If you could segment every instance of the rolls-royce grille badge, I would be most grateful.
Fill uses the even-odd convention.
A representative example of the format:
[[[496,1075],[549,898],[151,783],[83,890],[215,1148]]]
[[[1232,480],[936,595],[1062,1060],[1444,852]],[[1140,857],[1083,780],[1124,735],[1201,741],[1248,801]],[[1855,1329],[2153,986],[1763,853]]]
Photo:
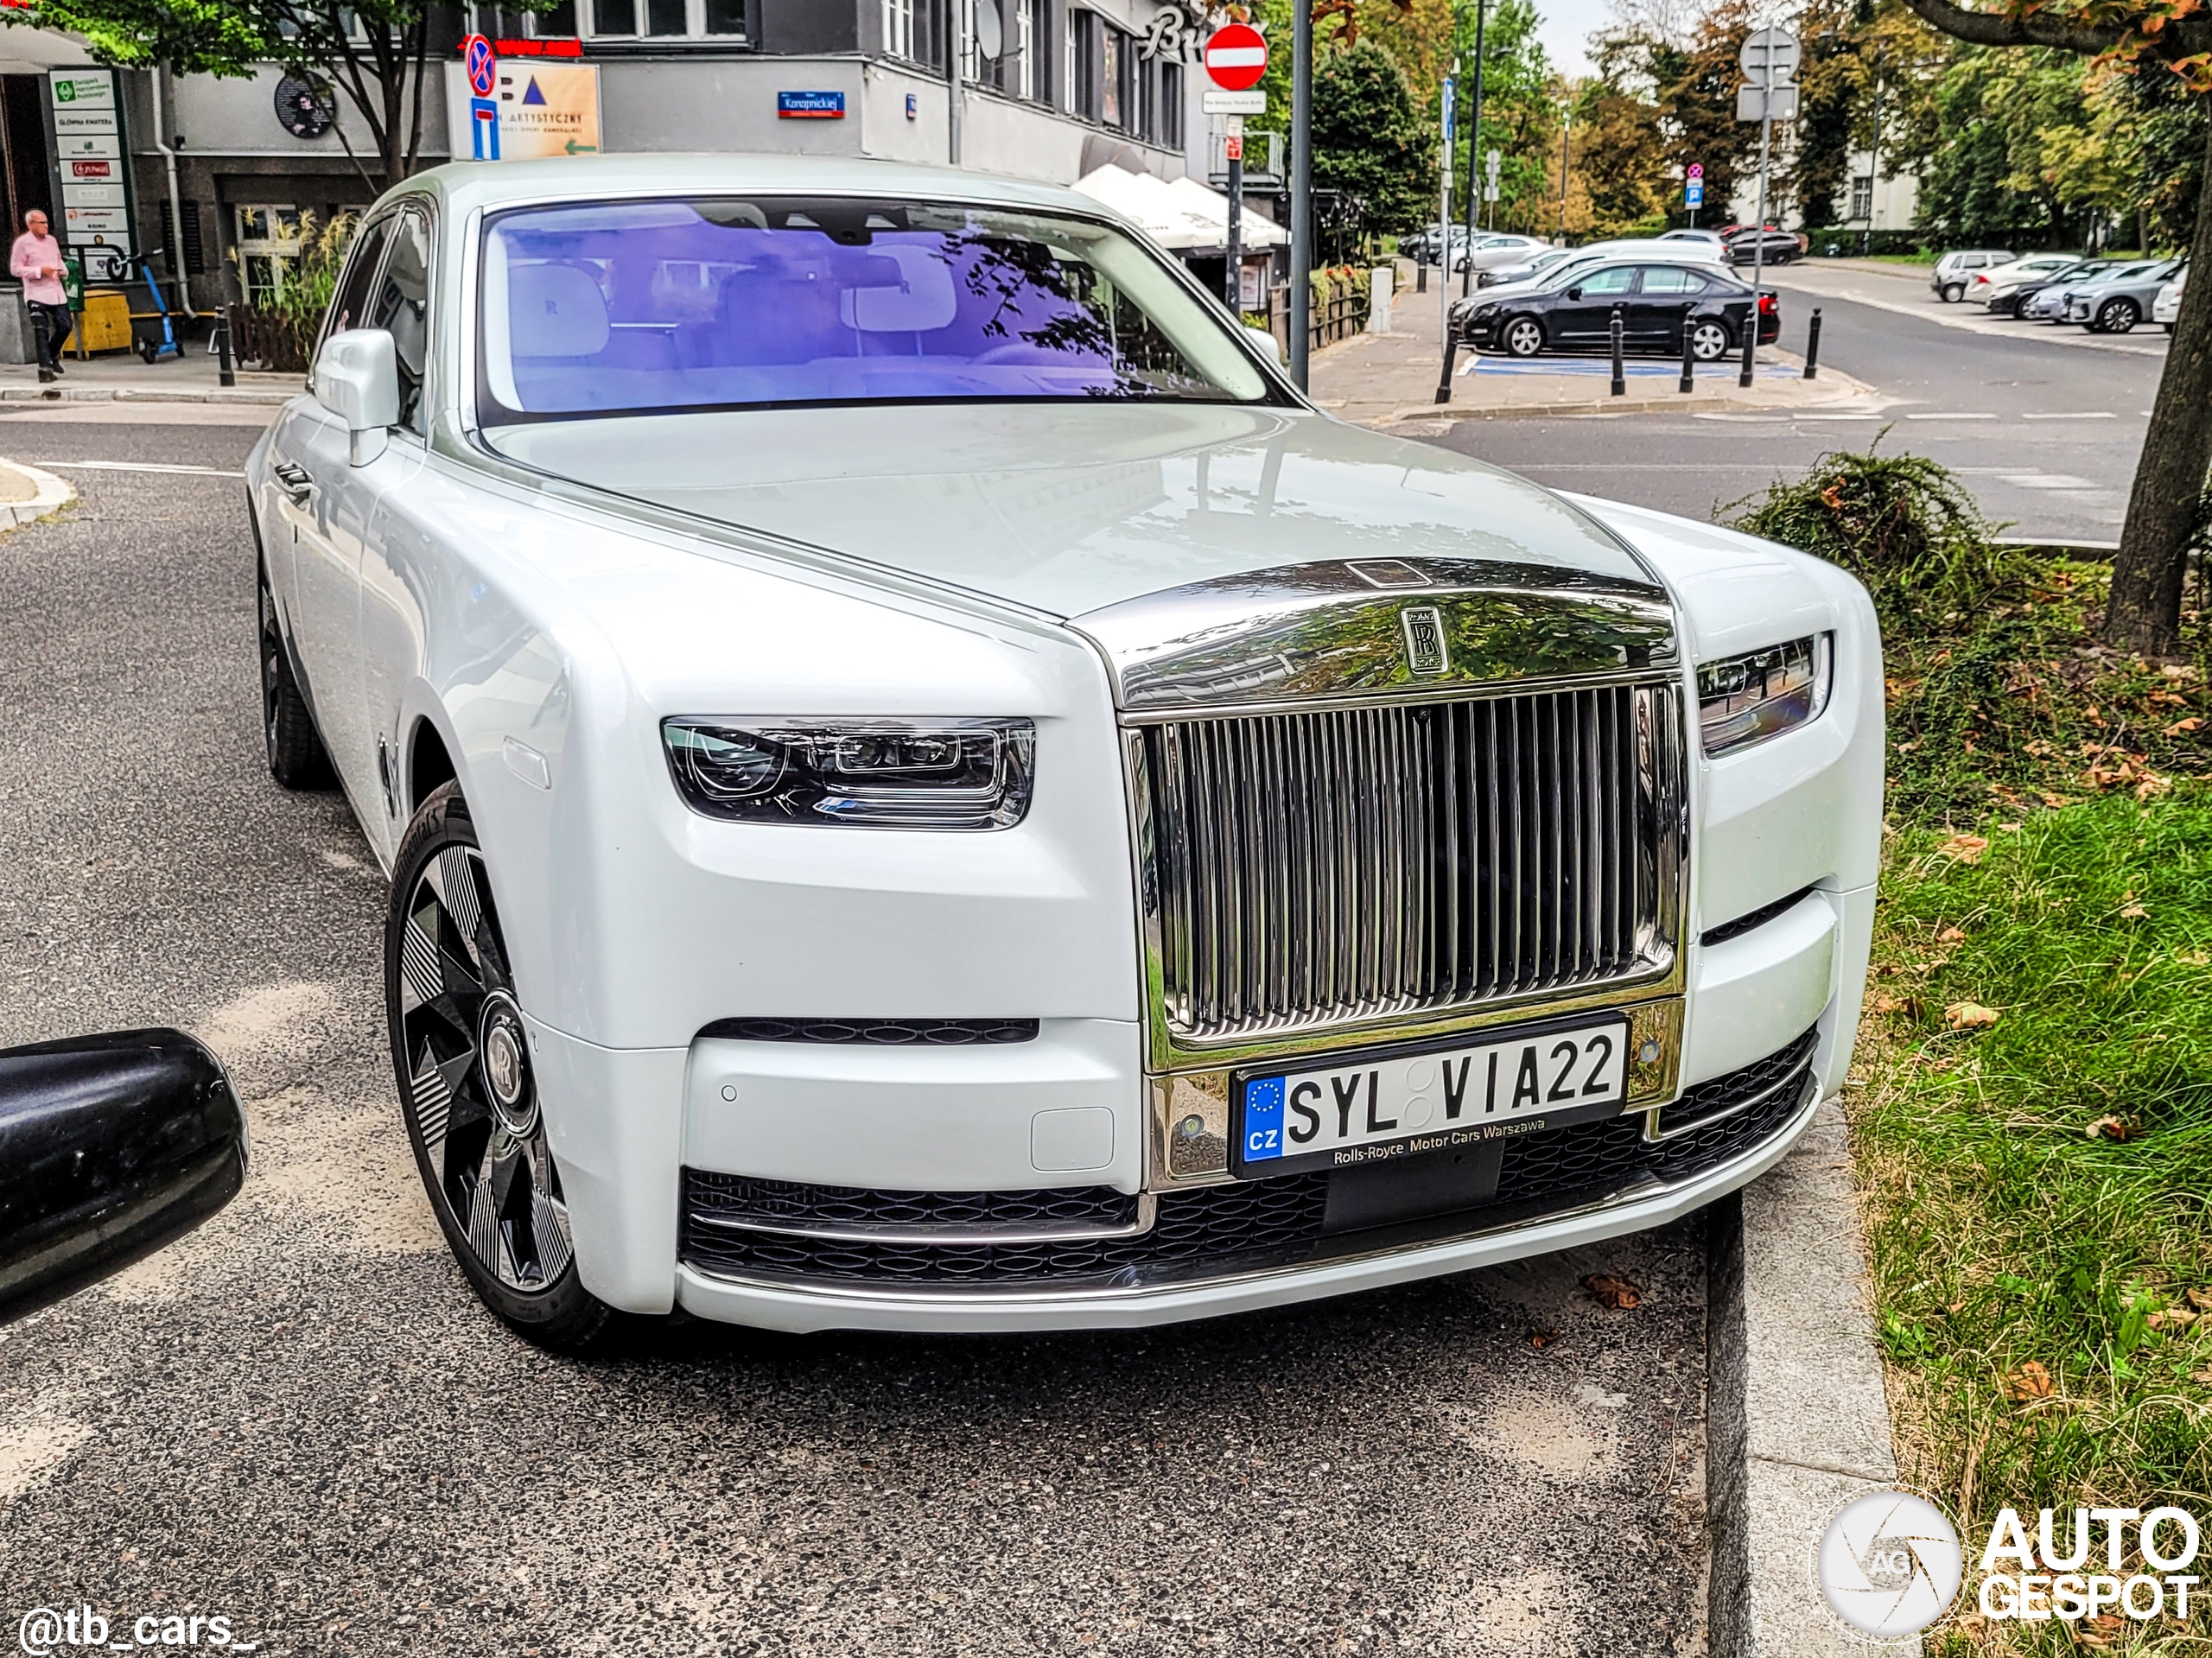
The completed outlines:
[[[1417,676],[1433,676],[1444,674],[1448,669],[1448,656],[1440,612],[1433,606],[1407,607],[1401,613],[1410,672]]]

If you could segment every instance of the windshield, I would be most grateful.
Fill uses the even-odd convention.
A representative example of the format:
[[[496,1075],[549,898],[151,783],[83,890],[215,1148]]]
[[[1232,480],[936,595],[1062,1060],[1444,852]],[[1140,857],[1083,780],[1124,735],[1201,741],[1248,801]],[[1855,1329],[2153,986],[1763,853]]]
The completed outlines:
[[[719,198],[570,205],[507,213],[489,222],[483,259],[480,414],[486,426],[537,419],[708,408],[950,400],[1053,399],[1256,402],[1277,394],[1225,322],[1141,245],[1103,223],[1023,210],[875,200]]]

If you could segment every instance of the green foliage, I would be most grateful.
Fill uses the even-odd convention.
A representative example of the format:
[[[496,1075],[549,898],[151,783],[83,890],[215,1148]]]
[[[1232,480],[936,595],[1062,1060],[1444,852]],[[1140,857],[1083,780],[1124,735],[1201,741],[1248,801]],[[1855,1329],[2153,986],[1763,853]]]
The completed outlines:
[[[1357,200],[1357,229],[1363,236],[1408,232],[1431,219],[1437,182],[1434,129],[1417,111],[1406,76],[1387,50],[1369,40],[1319,53],[1314,69],[1313,126],[1315,183],[1319,189],[1339,191]]]
[[[1732,520],[1737,528],[1816,555],[1852,571],[1869,588],[1888,632],[1922,632],[1943,630],[2017,584],[2022,569],[2018,556],[1997,543],[1995,531],[1964,487],[1941,464],[1920,455],[1877,455],[1872,445],[1865,454],[1838,451],[1823,455],[1801,480],[1776,481],[1751,509]]]

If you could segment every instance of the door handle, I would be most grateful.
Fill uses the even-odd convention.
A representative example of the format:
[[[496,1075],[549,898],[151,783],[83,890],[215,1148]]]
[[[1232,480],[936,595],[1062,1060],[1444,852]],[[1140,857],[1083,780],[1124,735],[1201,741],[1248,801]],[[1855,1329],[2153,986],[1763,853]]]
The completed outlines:
[[[273,466],[272,472],[278,483],[296,505],[305,505],[313,494],[314,484],[312,477],[305,468],[287,461],[279,461]]]

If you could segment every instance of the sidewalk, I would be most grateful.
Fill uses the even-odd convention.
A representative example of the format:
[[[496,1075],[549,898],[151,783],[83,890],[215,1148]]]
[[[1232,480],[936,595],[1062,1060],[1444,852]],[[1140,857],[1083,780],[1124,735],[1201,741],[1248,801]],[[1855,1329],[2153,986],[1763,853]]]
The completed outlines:
[[[1769,346],[1758,352],[1753,386],[1739,388],[1740,358],[1697,366],[1694,391],[1679,392],[1680,359],[1636,356],[1624,360],[1625,396],[1610,396],[1611,358],[1548,356],[1528,359],[1479,355],[1463,346],[1456,357],[1450,402],[1441,405],[1434,400],[1440,365],[1441,304],[1434,283],[1427,294],[1414,294],[1408,278],[1395,301],[1389,334],[1359,334],[1313,353],[1310,364],[1309,387],[1316,403],[1346,420],[1378,428],[1432,434],[1452,421],[1497,416],[1663,411],[1689,408],[1785,409],[1849,406],[1873,397],[1873,388],[1825,366],[1811,382],[1802,378],[1802,359]]]
[[[234,388],[220,386],[217,359],[207,353],[205,340],[186,342],[184,355],[147,365],[132,352],[105,352],[82,362],[65,353],[63,377],[51,385],[40,385],[35,365],[0,365],[0,403],[42,399],[66,402],[113,401],[280,404],[303,390],[303,376],[238,372]]]

